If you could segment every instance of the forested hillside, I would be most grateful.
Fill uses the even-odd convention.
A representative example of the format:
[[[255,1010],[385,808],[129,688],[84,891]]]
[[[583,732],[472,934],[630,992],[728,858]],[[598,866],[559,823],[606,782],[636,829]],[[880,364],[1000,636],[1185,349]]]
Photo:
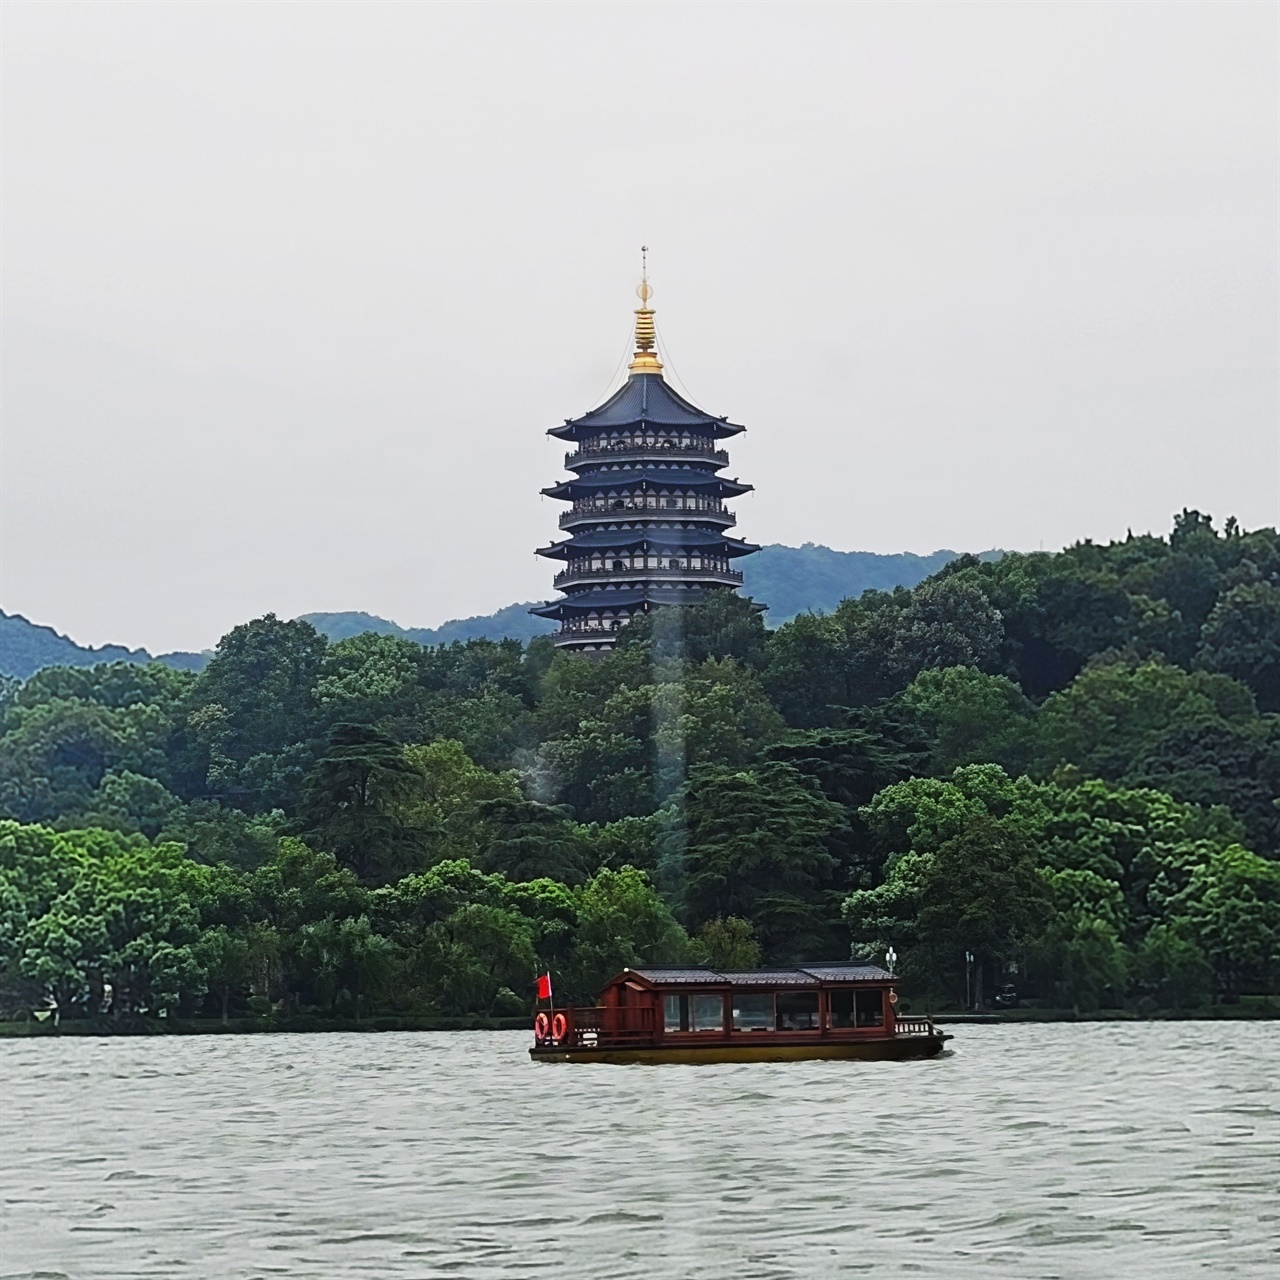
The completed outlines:
[[[628,964],[704,958],[720,966],[880,952],[892,943],[915,1000],[960,1000],[968,951],[985,986],[1015,978],[1022,992],[1056,1005],[1177,1007],[1273,989],[1280,951],[1280,538],[1185,511],[1170,535],[985,561],[963,556],[914,588],[872,592],[767,632],[745,601],[729,596],[696,610],[661,613],[625,631],[617,652],[598,662],[557,653],[546,639],[422,646],[402,636],[365,633],[331,643],[308,623],[265,617],[235,628],[200,674],[121,663],[44,670],[6,690],[0,765],[0,972],[11,1012],[53,997],[64,1018],[96,1012],[345,1016],[516,1012],[527,1008],[534,969],[550,966],[561,994],[588,997],[604,976]]]
[[[180,669],[197,670],[204,665],[205,657],[199,654],[176,652],[153,657],[144,649],[131,650],[120,645],[105,645],[97,648],[82,646],[50,627],[34,624],[20,614],[10,614],[0,611],[0,677],[24,679],[42,668],[52,666],[90,666],[106,662],[146,663],[154,661]]]
[[[830,612],[843,600],[871,588],[891,590],[899,586],[912,587],[956,557],[953,551],[940,551],[924,556],[907,553],[888,555],[866,552],[841,552],[811,543],[798,548],[773,544],[745,561],[746,592],[769,605],[767,624],[774,627],[802,612]],[[530,614],[531,602],[508,605],[490,614],[448,621],[435,628],[406,628],[384,618],[357,610],[301,615],[331,641],[346,639],[366,631],[405,638],[426,646],[478,639],[527,641],[554,630],[555,623]],[[0,613],[0,674],[24,679],[45,666],[86,666],[108,661],[146,662],[155,660],[181,669],[200,670],[207,659],[204,653],[170,653],[155,659],[145,650],[111,645],[95,648],[83,646],[45,626],[34,625],[23,616]],[[982,558],[998,558],[999,552],[984,552]]]
[[[913,587],[957,557],[954,551],[940,550],[924,556],[912,553],[885,554],[857,551],[844,552],[807,542],[798,548],[771,543],[738,563],[744,574],[744,592],[767,605],[766,624],[774,628],[802,613],[827,613],[836,609],[843,600],[856,597],[868,590],[892,591],[898,587]],[[985,551],[978,556],[984,561],[999,559],[1003,551]]]
[[[835,610],[844,599],[858,596],[868,589],[893,590],[898,587],[912,587],[956,558],[956,552],[944,550],[927,555],[835,551],[809,542],[798,548],[771,543],[741,562],[747,595],[767,605],[766,626],[775,627],[803,612],[823,613]],[[345,639],[365,631],[401,636],[427,646],[476,639],[527,641],[555,630],[554,622],[529,614],[531,603],[510,605],[492,614],[450,621],[437,628],[404,628],[391,621],[362,612],[313,613],[302,616],[331,640]],[[1003,552],[983,552],[980,559],[998,559]]]

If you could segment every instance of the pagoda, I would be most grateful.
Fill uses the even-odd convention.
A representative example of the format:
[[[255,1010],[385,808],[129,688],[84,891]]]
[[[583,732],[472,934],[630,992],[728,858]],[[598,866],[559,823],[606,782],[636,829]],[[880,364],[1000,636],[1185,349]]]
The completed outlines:
[[[612,649],[618,630],[635,616],[659,607],[698,604],[714,592],[737,590],[744,578],[731,562],[760,548],[727,535],[737,521],[724,500],[750,491],[753,487],[720,474],[730,460],[717,444],[745,428],[704,412],[675,392],[665,380],[657,354],[652,292],[645,275],[637,291],[642,304],[635,312],[635,350],[624,385],[592,411],[550,429],[547,434],[574,444],[564,461],[573,477],[541,491],[571,504],[558,519],[568,538],[537,550],[537,554],[565,563],[553,582],[563,596],[531,610],[534,614],[559,621],[556,645],[588,654]]]

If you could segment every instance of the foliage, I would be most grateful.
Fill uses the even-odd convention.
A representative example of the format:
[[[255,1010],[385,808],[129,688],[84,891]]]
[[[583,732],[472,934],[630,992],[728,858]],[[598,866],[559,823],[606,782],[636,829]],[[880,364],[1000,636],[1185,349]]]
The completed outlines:
[[[751,969],[757,967],[760,961],[760,948],[750,921],[736,916],[726,918],[716,917],[704,922],[693,941],[693,951],[704,964],[718,970]]]
[[[687,936],[644,873],[630,866],[615,871],[603,868],[580,892],[578,899],[578,922],[567,965],[570,991],[581,998],[590,1000],[603,983],[624,968],[646,964],[678,963],[691,957]]]
[[[405,868],[412,860],[405,848],[408,838],[401,816],[409,801],[421,793],[422,775],[405,756],[402,747],[385,734],[370,726],[342,723],[331,728],[326,749],[306,776],[298,807],[299,831],[337,856],[364,879],[378,879]]]
[[[758,932],[762,953],[771,962],[821,954],[832,943],[829,898],[839,865],[836,853],[849,832],[842,808],[825,798],[817,785],[790,764],[771,762],[740,770],[708,766],[694,772],[683,800],[686,846],[668,857],[663,870],[668,881],[678,883],[684,923],[697,928],[712,919],[736,916],[750,920]]]
[[[819,958],[896,946],[907,982],[958,1001],[1012,977],[1037,999],[1088,1008],[1130,1000],[1172,1007],[1273,988],[1277,979],[1280,723],[1280,538],[1184,510],[1167,539],[1146,535],[1048,553],[938,559],[933,576],[907,589],[891,576],[820,614],[800,614],[768,632],[753,603],[727,591],[687,610],[659,610],[625,630],[615,651],[591,660],[558,651],[543,637],[432,642],[378,621],[332,642],[306,622],[264,617],[234,628],[199,674],[135,660],[51,667],[0,685],[0,925],[0,997],[55,1002],[62,1017],[200,1012],[213,1017],[289,1014],[361,1019],[374,1012],[475,1014],[527,1009],[533,972],[550,967],[560,993],[591,1000],[596,982],[628,964],[702,958],[726,966]]]
[[[1041,933],[1051,915],[1051,895],[1035,864],[1030,840],[1013,826],[986,814],[969,814],[958,823],[958,829],[926,852],[914,849],[891,863],[884,883],[874,889],[856,891],[845,900],[844,913],[856,942],[879,950],[890,944],[904,949],[904,972],[922,979],[946,982],[956,989],[963,985],[965,952],[977,957],[978,999],[981,1004],[981,980],[985,967],[1010,959]]]

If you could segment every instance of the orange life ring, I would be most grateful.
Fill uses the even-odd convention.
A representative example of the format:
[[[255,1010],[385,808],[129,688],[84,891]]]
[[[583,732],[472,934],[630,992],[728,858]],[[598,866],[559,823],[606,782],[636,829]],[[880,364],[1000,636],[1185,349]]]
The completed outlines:
[[[567,1021],[565,1017],[562,1013],[556,1013],[553,1018],[551,1024],[551,1034],[553,1040],[560,1041],[565,1038],[567,1031]]]
[[[539,1012],[535,1020],[534,1030],[536,1040],[540,1041],[544,1041],[548,1038],[550,1027],[550,1022],[545,1012]]]
[[[889,999],[890,1003],[896,1005],[899,999],[898,995],[896,991],[891,991],[889,994]]]

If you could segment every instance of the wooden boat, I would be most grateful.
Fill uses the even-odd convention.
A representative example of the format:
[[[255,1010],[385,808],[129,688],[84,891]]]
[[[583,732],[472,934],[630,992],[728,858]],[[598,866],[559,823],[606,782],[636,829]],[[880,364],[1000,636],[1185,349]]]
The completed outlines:
[[[651,966],[625,970],[606,984],[595,1007],[548,1007],[537,1012],[531,1056],[536,1061],[634,1063],[776,1062],[812,1059],[892,1060],[935,1056],[952,1037],[938,1030],[929,1018],[898,1017],[892,974],[872,964],[824,963],[792,968],[728,971],[708,968]]]

